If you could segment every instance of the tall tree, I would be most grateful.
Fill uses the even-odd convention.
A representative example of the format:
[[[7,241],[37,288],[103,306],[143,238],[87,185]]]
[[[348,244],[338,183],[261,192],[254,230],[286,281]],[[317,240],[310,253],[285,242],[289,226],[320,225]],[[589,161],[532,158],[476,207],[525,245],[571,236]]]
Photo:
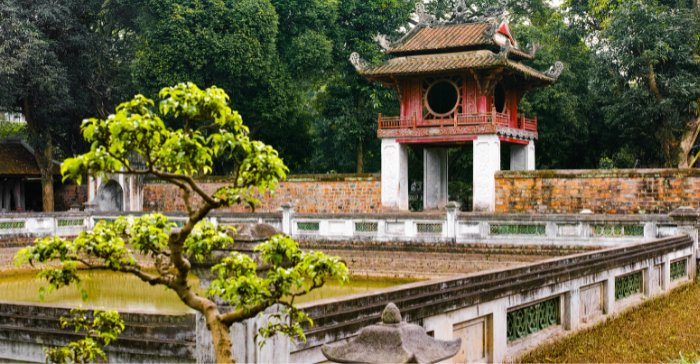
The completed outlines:
[[[330,62],[332,45],[326,34],[329,27],[335,23],[337,2],[333,0],[303,1],[269,0],[121,0],[140,10],[135,29],[140,37],[134,69],[134,78],[140,92],[153,96],[162,86],[182,82],[192,82],[204,86],[215,85],[229,90],[232,105],[246,115],[252,136],[276,145],[287,162],[294,168],[303,163],[309,120],[306,92],[315,79],[322,78],[324,70]]]
[[[267,268],[259,267],[252,257],[234,251],[211,269],[215,278],[208,288],[206,297],[202,297],[192,290],[188,280],[192,261],[199,261],[234,242],[224,226],[215,226],[205,220],[208,213],[219,208],[242,204],[254,207],[259,203],[255,191],[273,190],[278,182],[286,176],[287,168],[272,147],[251,139],[239,113],[230,109],[228,96],[223,90],[213,87],[202,91],[193,83],[164,88],[159,94],[163,100],[158,105],[159,114],[181,118],[184,128],[171,130],[153,110],[154,102],[140,94],[119,106],[116,113],[104,120],[92,118],[83,122],[83,137],[92,144],[89,152],[65,161],[61,169],[64,177],[78,180],[89,171],[98,175],[114,174],[153,175],[177,186],[187,210],[187,222],[177,231],[167,217],[156,213],[139,217],[119,217],[112,225],[100,220],[92,231],[83,231],[71,241],[55,236],[37,240],[35,244],[17,252],[16,263],[48,264],[39,275],[50,283],[47,292],[82,282],[79,266],[87,270],[106,270],[132,275],[151,285],[168,288],[186,305],[202,314],[211,333],[217,363],[233,363],[231,325],[256,316],[276,304],[280,308],[256,333],[266,340],[278,333],[294,338],[306,339],[299,323],[309,318],[294,306],[295,299],[323,286],[327,280],[347,281],[347,267],[337,258],[318,252],[305,252],[288,236],[276,235],[255,248],[260,260]],[[213,156],[227,155],[235,162],[232,182],[209,194],[191,176],[196,172],[211,173]],[[154,259],[156,272],[144,270],[134,259],[134,251]],[[144,157],[144,169],[137,169],[126,159],[132,152]],[[224,301],[231,307],[224,312],[216,302]],[[208,136],[202,134],[206,130],[216,130]],[[56,354],[62,356],[65,349]]]
[[[357,173],[365,172],[366,156],[372,157],[373,170],[378,170],[378,144],[376,140],[377,113],[381,112],[393,114],[398,112],[398,100],[395,93],[383,86],[359,76],[354,68],[348,60],[351,52],[357,52],[367,60],[378,62],[387,57],[373,38],[380,34],[388,35],[390,39],[397,40],[407,30],[415,2],[414,0],[375,0],[363,1],[341,0],[338,9],[338,21],[330,32],[334,47],[331,74],[324,83],[320,84],[315,98],[316,114],[311,131],[315,140],[315,150],[310,169],[317,172],[326,172],[331,165],[335,171],[350,172],[353,168]]]
[[[629,0],[617,4],[606,19],[595,49],[596,70],[592,83],[593,89],[607,104],[603,108],[606,114],[606,122],[638,135],[652,135],[658,142],[660,153],[666,166],[688,167],[688,156],[700,130],[700,38],[700,15],[685,2],[663,3],[655,0]]]
[[[121,46],[129,37],[116,26],[117,20],[108,21],[105,17],[112,16],[109,2],[68,0],[7,0],[0,3],[0,79],[0,109],[20,109],[24,115],[29,129],[29,141],[35,150],[35,156],[41,172],[43,211],[53,211],[53,159],[57,156],[83,150],[87,147],[76,138],[81,120],[97,110],[115,106],[115,97],[121,97],[128,87],[123,87],[113,80],[116,74],[128,74],[128,68],[122,66],[115,69],[114,65],[124,65],[123,61],[115,61],[112,57],[129,57]],[[54,149],[56,145],[63,147],[63,153]],[[115,25],[108,29],[103,27],[109,23]]]

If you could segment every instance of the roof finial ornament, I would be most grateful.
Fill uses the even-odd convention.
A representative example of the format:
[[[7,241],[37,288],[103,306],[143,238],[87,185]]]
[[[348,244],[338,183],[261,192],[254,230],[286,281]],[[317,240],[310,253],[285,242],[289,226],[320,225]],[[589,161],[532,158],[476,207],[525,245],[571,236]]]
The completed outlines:
[[[391,49],[391,45],[386,35],[382,34],[377,34],[376,36],[372,38],[374,41],[378,42],[381,47],[386,50],[387,50]]]
[[[350,56],[349,60],[358,71],[360,71],[367,67],[369,63],[360,57],[360,56],[357,52],[353,52]]]
[[[494,17],[502,15],[506,10],[506,5],[508,4],[508,0],[499,0],[497,4],[495,5],[490,6],[484,11],[484,15],[482,15],[486,18]]]
[[[426,13],[425,6],[421,1],[417,2],[415,6],[417,15],[418,15],[419,19],[419,23],[425,26],[430,27],[436,25],[438,21],[434,15],[428,14]]]
[[[464,0],[456,0],[454,4],[453,11],[453,13],[451,23],[463,23],[467,20],[465,15],[467,14],[467,7]]]
[[[503,45],[501,47],[499,53],[495,56],[500,59],[505,60],[507,59],[512,47],[510,41],[505,41]]]
[[[554,65],[544,72],[544,75],[551,78],[556,79],[560,76],[564,68],[563,62],[557,61]]]
[[[533,44],[527,44],[527,48],[531,49],[530,50],[530,52],[528,55],[530,59],[534,58],[536,53],[538,49],[541,49],[541,45],[537,43]]]

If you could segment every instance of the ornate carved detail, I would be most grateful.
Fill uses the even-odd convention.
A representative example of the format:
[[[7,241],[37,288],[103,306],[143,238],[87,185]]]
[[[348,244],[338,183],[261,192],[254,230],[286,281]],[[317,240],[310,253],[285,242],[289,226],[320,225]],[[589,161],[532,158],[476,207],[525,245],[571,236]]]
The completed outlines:
[[[516,310],[507,313],[507,341],[512,342],[554,325],[560,324],[559,312],[560,298],[557,297],[552,299]]]
[[[466,16],[467,14],[467,7],[464,0],[456,0],[454,4],[453,11],[453,16],[451,20],[451,23],[462,23],[466,22],[467,18]]]
[[[563,63],[559,61],[557,61],[554,65],[544,72],[544,75],[551,78],[557,79],[563,71],[564,67]]]
[[[512,47],[510,41],[507,41],[501,46],[500,51],[496,56],[497,58],[501,60],[505,60],[507,59]]]
[[[511,137],[524,140],[534,140],[538,139],[538,133],[524,130],[506,127],[497,127],[497,134],[501,136],[507,137]]]
[[[415,8],[416,8],[416,12],[419,18],[419,23],[424,25],[428,27],[431,27],[438,24],[439,23],[435,16],[431,14],[427,14],[425,10],[425,5],[421,2],[417,2]]]
[[[508,3],[508,0],[499,0],[499,2],[495,5],[489,6],[484,12],[483,17],[488,18],[500,16],[506,11],[506,7]]]
[[[503,70],[502,66],[501,68],[480,72],[476,71],[472,69],[470,71],[473,75],[477,83],[478,87],[478,91],[481,96],[487,96],[491,95],[497,83],[502,79],[502,75],[500,74]]]
[[[488,21],[502,21],[502,17],[505,12],[508,0],[501,0],[495,5],[490,6],[480,15],[474,15],[466,4],[464,0],[456,0],[454,4],[452,17],[448,21],[436,19],[434,15],[425,13],[425,5],[421,2],[416,3],[416,12],[419,18],[419,23],[429,27],[444,24],[482,23]],[[491,35],[495,29],[488,29],[487,36],[490,31]],[[493,28],[498,25],[490,24],[488,28]]]
[[[492,124],[479,124],[477,125],[472,125],[453,127],[437,127],[410,129],[382,129],[377,131],[377,138],[383,138],[412,137],[425,137],[448,136],[470,135],[485,134],[495,134],[498,129]]]
[[[391,44],[387,38],[387,36],[383,34],[377,34],[376,36],[372,38],[375,41],[384,49],[387,50],[391,49]]]
[[[530,50],[528,56],[530,58],[534,58],[537,51],[538,50],[542,48],[541,45],[536,43],[537,44],[531,45],[532,44],[527,44],[527,48],[531,49]]]
[[[357,52],[353,52],[350,57],[349,60],[358,71],[362,70],[369,66],[369,63],[360,57],[360,56]]]

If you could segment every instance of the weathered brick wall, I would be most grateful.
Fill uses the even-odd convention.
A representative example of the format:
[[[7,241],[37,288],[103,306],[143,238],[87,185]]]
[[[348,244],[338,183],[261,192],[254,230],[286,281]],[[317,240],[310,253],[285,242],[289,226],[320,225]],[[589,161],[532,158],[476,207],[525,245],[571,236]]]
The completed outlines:
[[[282,203],[287,202],[293,203],[297,212],[306,213],[371,213],[381,211],[381,184],[379,175],[371,174],[339,174],[335,175],[291,175],[277,186],[275,197],[268,192],[263,195],[258,194],[262,204],[256,207],[256,212],[276,212]],[[181,197],[181,191],[175,186],[156,180],[147,180],[144,186],[144,210],[173,211],[185,211],[185,207]],[[219,188],[227,185],[226,180],[222,178],[211,177],[207,179],[202,179],[198,181],[203,190],[211,194]],[[219,210],[230,212],[245,212],[250,211],[250,207],[241,205]],[[194,196],[192,200],[194,204],[201,203],[201,198]]]
[[[83,203],[87,202],[88,192],[87,183],[84,183],[80,185],[72,184],[66,184],[54,183],[54,211],[68,211],[72,205],[76,204],[82,207]]]
[[[680,206],[700,207],[700,169],[630,169],[628,170],[553,170],[531,171],[502,171],[496,173],[496,213],[578,213],[584,209],[589,209],[596,213],[625,214],[647,214],[656,213],[665,214]]]

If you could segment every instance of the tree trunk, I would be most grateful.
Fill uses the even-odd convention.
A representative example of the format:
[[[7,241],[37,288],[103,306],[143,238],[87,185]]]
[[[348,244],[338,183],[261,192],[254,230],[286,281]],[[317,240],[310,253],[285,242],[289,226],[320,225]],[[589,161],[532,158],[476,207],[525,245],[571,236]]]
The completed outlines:
[[[678,154],[679,145],[669,127],[664,123],[658,127],[655,135],[661,146],[661,152],[664,159],[664,166],[667,168],[673,168],[674,164],[674,159]]]
[[[230,327],[220,321],[219,316],[217,315],[207,320],[207,326],[211,333],[214,347],[215,355],[217,363],[235,363],[232,357],[232,344],[230,338]]]
[[[678,168],[688,168],[689,164],[688,160],[690,151],[694,145],[699,132],[700,132],[700,116],[697,116],[693,119],[687,124],[687,128],[682,137],[680,142],[679,151],[680,160],[679,161]]]
[[[29,129],[33,136],[40,141],[41,144],[35,147],[35,157],[41,173],[42,194],[43,212],[54,212],[53,170],[52,147],[52,142],[50,133],[40,131],[31,115],[29,97],[23,98],[23,112]]]
[[[52,156],[52,144],[51,139],[48,135],[46,138],[46,142],[42,149],[37,148],[35,152],[35,156],[41,172],[42,195],[43,211],[46,212],[53,212],[54,210],[53,168],[54,166]]]
[[[358,139],[357,150],[357,172],[355,172],[359,174],[364,172],[363,149],[363,142],[361,138],[359,141]]]

